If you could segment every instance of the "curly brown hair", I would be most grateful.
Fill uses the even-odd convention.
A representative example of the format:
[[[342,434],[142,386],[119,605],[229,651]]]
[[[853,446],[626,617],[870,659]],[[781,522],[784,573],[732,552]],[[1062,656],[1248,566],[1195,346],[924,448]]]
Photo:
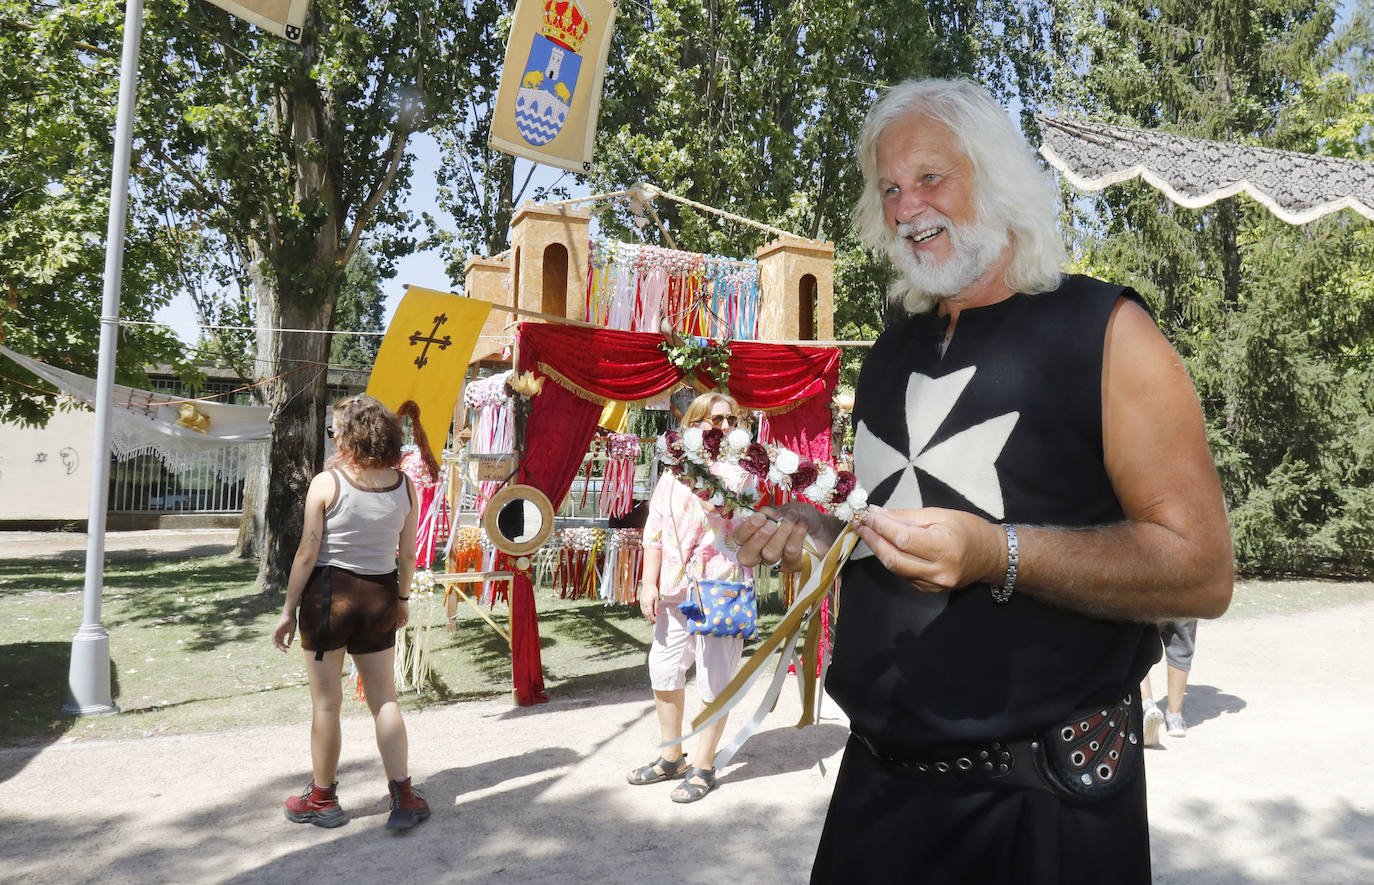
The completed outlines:
[[[339,400],[334,407],[333,436],[337,450],[331,461],[331,465],[340,463],[361,469],[395,467],[400,463],[403,434],[399,418],[379,400],[365,394],[359,394]]]

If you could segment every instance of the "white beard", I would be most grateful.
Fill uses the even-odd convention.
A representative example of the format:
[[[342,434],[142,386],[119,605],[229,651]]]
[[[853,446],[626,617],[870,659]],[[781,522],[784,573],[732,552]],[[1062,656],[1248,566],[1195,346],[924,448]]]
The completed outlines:
[[[971,225],[957,226],[944,215],[921,219],[920,224],[904,223],[897,226],[897,234],[889,240],[888,253],[894,264],[911,288],[925,295],[943,299],[954,297],[984,275],[1003,252],[1009,241],[1006,227],[998,228],[980,221]],[[933,226],[943,227],[945,236],[950,237],[951,253],[943,261],[916,251],[906,235]]]

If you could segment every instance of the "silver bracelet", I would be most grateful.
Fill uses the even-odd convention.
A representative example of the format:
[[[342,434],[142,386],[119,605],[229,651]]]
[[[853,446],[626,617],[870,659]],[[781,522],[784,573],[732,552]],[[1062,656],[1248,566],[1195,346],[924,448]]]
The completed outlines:
[[[1019,563],[1019,546],[1015,528],[1010,524],[1002,524],[1007,540],[1007,565],[1003,583],[999,585],[990,585],[991,595],[996,604],[1005,604],[1010,601],[1015,585]]]

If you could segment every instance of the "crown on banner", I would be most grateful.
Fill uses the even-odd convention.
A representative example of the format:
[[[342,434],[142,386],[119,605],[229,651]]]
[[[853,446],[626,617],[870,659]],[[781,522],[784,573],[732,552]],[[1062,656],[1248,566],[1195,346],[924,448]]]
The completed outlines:
[[[590,24],[584,8],[574,0],[546,0],[544,7],[544,22],[542,28],[542,35],[573,52],[578,52],[590,29]]]

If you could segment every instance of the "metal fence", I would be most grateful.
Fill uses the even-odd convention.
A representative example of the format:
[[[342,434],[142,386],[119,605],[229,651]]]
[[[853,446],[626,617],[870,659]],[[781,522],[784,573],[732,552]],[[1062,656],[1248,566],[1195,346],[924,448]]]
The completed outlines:
[[[242,511],[245,470],[239,464],[251,464],[261,443],[228,447],[180,457],[174,467],[155,454],[142,454],[111,460],[108,512],[121,514],[174,512],[231,513]],[[236,404],[252,404],[252,397],[240,381],[207,381],[194,392],[187,389],[177,378],[150,378],[153,391],[175,397],[220,395],[218,401]],[[327,387],[326,402],[331,403],[357,390],[332,384]],[[224,476],[240,478],[226,482]],[[236,390],[230,397],[221,395]]]
[[[244,479],[226,482],[223,476],[243,476],[236,463],[247,455],[247,446],[206,451],[198,455],[182,457],[175,470],[156,454],[142,454],[123,459],[112,458],[108,511],[116,513],[136,513],[176,511],[216,513],[237,512],[242,509]]]

